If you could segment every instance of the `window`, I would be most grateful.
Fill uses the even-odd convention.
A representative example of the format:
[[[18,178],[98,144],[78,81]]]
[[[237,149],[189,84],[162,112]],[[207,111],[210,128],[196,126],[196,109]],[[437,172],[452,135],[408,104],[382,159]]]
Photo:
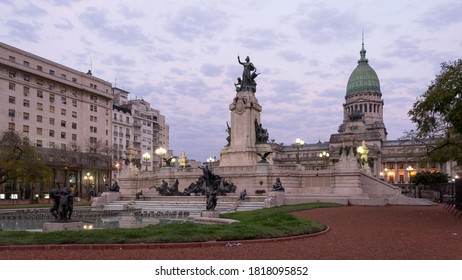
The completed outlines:
[[[37,70],[39,71],[43,71],[43,67],[39,65],[37,65]]]
[[[90,121],[95,122],[97,122],[97,117],[95,116],[90,116]]]
[[[93,133],[97,133],[97,127],[91,126],[90,126],[90,132]]]
[[[49,136],[52,137],[54,137],[55,133],[54,130],[50,130],[49,132]]]
[[[72,139],[73,141],[77,141],[77,134],[72,134]]]
[[[37,84],[41,86],[43,85],[43,80],[41,79],[37,79]]]
[[[15,97],[13,96],[9,96],[9,103],[14,104],[15,104]]]
[[[64,79],[66,79],[66,74],[61,74],[61,78]]]
[[[97,142],[97,138],[95,137],[90,137],[90,143],[92,144],[96,144]]]
[[[51,75],[55,75],[55,71],[53,70],[49,70],[49,74]]]
[[[66,116],[66,109],[61,109],[61,115]]]
[[[77,100],[72,100],[73,107],[77,107]]]
[[[39,98],[43,98],[43,91],[41,90],[37,90],[37,97]]]
[[[126,123],[130,123],[130,119],[127,115],[126,119]]]
[[[61,145],[61,149],[64,150],[66,150],[67,146],[66,148],[66,144],[62,143]]]
[[[66,139],[66,132],[61,132],[61,139]]]
[[[15,91],[15,84],[13,83],[9,83],[9,89],[13,91]]]
[[[29,133],[29,126],[25,125],[23,125],[23,132],[25,133]]]
[[[77,79],[76,78],[72,78],[72,82],[77,83]]]
[[[55,84],[53,83],[49,83],[49,88],[50,90],[54,90],[55,88]]]
[[[54,148],[55,146],[54,142],[49,142],[49,148]]]
[[[54,106],[50,106],[49,109],[50,113],[54,113],[55,111],[55,107]]]
[[[42,147],[42,140],[37,140],[36,143],[37,148],[38,147]]]
[[[16,72],[12,70],[10,70],[9,73],[9,77],[11,78],[15,78],[16,76]]]
[[[43,119],[43,116],[39,115],[37,115],[37,122],[42,123]]]
[[[77,129],[77,123],[72,123],[72,129]]]
[[[43,129],[41,128],[37,128],[36,131],[37,136],[38,135],[42,135],[43,133]]]
[[[72,116],[73,118],[77,118],[77,112],[76,111],[72,111]]]
[[[49,100],[51,101],[49,102],[54,102],[55,100],[55,95],[54,94],[50,94]]]
[[[50,118],[49,120],[49,124],[52,125],[56,124],[55,123],[55,119],[54,118]]]
[[[9,61],[14,62],[15,62],[15,57],[11,56],[9,56]]]
[[[15,128],[15,123],[9,123],[8,128],[9,130],[13,130],[14,132]]]
[[[9,117],[15,117],[15,110],[11,109],[9,109]]]
[[[43,104],[41,103],[37,103],[37,110],[39,111],[43,111]]]
[[[60,92],[64,94],[64,93],[68,92],[67,91],[66,87],[61,87],[61,88]]]
[[[95,105],[90,105],[90,111],[97,112],[97,106]]]
[[[23,119],[25,120],[29,120],[30,115],[29,114],[28,112],[23,112]]]
[[[31,64],[27,61],[23,61],[23,65],[27,67],[31,66],[29,65]]]
[[[97,101],[97,96],[93,95],[92,96],[91,94],[90,99],[96,103]]]
[[[66,121],[65,120],[61,120],[61,125],[62,127],[66,127]]]
[[[30,107],[30,104],[29,100],[25,99],[24,98],[23,105],[25,107]]]
[[[62,104],[66,105],[67,104],[67,100],[66,97],[62,97],[61,96]]]
[[[24,96],[28,96],[29,95],[29,91],[30,91],[29,87],[24,87],[23,90]]]

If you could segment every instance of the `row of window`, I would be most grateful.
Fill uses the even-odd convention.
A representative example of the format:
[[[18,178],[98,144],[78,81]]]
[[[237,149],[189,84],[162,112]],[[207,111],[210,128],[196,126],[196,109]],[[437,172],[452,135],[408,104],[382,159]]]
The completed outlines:
[[[9,61],[12,62],[16,63],[16,58],[13,56],[9,56]],[[43,66],[37,64],[36,69],[39,71],[43,72]],[[26,67],[30,67],[30,62],[25,60],[24,59],[23,64]],[[55,76],[55,70],[50,69],[49,72],[50,75]],[[67,78],[66,74],[61,74],[61,78],[66,80]],[[71,78],[72,82],[77,83],[77,78],[73,77]]]
[[[24,96],[29,96],[30,90],[30,88],[26,86],[23,87],[23,92]],[[16,84],[10,81],[9,86],[9,90],[12,91],[16,91]],[[37,96],[38,98],[42,98],[44,97],[43,90],[39,89],[37,89]],[[51,93],[49,98],[50,102],[55,102],[55,94]],[[98,98],[96,95],[90,95],[90,99],[96,103]],[[67,104],[67,97],[63,96],[62,95],[61,100],[62,104]],[[77,107],[77,100],[72,100],[73,107]],[[76,98],[77,97],[77,93],[73,89],[73,94]],[[66,89],[65,88],[60,92],[65,94],[66,90]],[[96,108],[96,105],[92,105],[95,106]]]
[[[36,105],[36,109],[39,111],[43,111],[44,106],[43,103],[37,102]],[[29,108],[31,103],[29,99],[24,99],[23,102],[23,106]],[[9,96],[9,103],[12,104],[16,104],[16,97],[14,96]],[[90,105],[90,111],[94,112],[98,112],[98,107],[95,105]],[[55,113],[55,106],[51,105],[49,107],[49,112],[54,113]],[[97,117],[95,116],[90,116],[90,121],[98,122],[97,121]],[[65,109],[61,109],[61,115],[66,116],[67,112],[67,110]],[[76,111],[72,111],[72,117],[77,118],[77,113]],[[78,101],[73,100],[73,104],[74,102],[75,101],[75,106],[73,107],[77,107],[77,102]]]

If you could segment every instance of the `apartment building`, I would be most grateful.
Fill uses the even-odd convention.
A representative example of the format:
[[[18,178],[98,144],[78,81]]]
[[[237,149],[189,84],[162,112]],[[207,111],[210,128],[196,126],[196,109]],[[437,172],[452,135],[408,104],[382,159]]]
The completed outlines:
[[[4,121],[0,123],[0,131],[14,130],[25,138],[45,155],[45,160],[54,169],[54,181],[62,186],[69,183],[76,186],[80,194],[85,196],[89,189],[93,188],[95,194],[104,190],[105,186],[110,184],[112,164],[110,155],[112,144],[112,84],[92,75],[91,71],[81,72],[0,42],[0,116]],[[46,192],[50,186],[40,186],[38,192]]]
[[[165,118],[158,109],[151,108],[150,103],[142,99],[129,100],[128,96],[129,92],[118,88],[113,88],[114,95],[113,116],[113,162],[121,162],[125,157],[123,153],[130,143],[138,152],[134,163],[144,170],[155,171],[160,164],[160,157],[155,153],[157,149],[161,147],[168,151],[169,143],[169,126],[165,123]],[[119,167],[124,165],[118,165]]]

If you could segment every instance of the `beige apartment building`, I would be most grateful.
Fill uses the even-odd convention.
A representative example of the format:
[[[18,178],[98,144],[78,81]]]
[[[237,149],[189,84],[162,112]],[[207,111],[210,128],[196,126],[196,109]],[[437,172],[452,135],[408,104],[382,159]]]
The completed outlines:
[[[149,103],[141,100],[130,101],[127,97],[128,92],[112,87],[111,83],[92,75],[91,71],[81,72],[6,44],[0,42],[0,117],[5,121],[0,123],[0,131],[13,130],[29,140],[38,150],[42,152],[47,163],[54,170],[54,182],[62,186],[69,184],[76,186],[80,197],[86,198],[91,190],[95,196],[111,185],[115,173],[124,167],[123,161],[124,157],[123,152],[131,140],[138,151],[138,162],[144,152],[151,152],[161,145],[168,150],[168,127],[165,123],[165,117],[157,110],[150,108]],[[36,192],[46,194],[51,186],[37,185]],[[153,162],[149,163],[152,171]],[[115,96],[117,101],[113,107]]]
[[[165,121],[165,116],[161,114],[159,110],[152,108],[148,102],[142,99],[128,100],[129,92],[115,87],[113,89],[114,94],[113,117],[113,161],[119,163],[113,177],[116,178],[120,167],[125,158],[124,152],[131,143],[137,152],[135,164],[144,170],[155,171],[160,164],[160,157],[156,154],[156,150],[161,147],[167,151],[166,156],[172,153],[168,151],[169,143],[169,127]]]

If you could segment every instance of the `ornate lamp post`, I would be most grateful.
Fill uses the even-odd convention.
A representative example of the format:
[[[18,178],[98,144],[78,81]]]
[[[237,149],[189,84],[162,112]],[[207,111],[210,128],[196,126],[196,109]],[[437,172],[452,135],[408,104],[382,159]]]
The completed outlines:
[[[161,147],[157,148],[155,151],[156,155],[158,155],[160,160],[160,168],[162,167],[162,163],[163,157],[166,153],[166,149],[165,149]]]
[[[151,158],[151,155],[147,152],[145,152],[142,156],[143,160],[144,159],[146,166],[145,170],[148,171],[148,162]]]
[[[298,138],[296,138],[294,145],[295,146],[297,150],[296,157],[296,163],[298,164],[300,163],[299,156],[299,152],[300,148],[304,146],[304,141],[302,139]]]
[[[209,164],[210,168],[215,161],[215,158],[213,157],[209,157],[207,160],[208,166]]]
[[[406,170],[408,173],[409,186],[413,186],[412,185],[411,179],[412,173],[414,170],[414,169],[410,164],[406,169]],[[417,188],[415,191],[414,197],[416,197],[417,193]]]
[[[94,178],[89,171],[84,177],[85,182],[86,184],[86,188],[87,192],[88,200],[94,195],[93,190],[94,189],[90,189],[90,187],[92,183]]]

